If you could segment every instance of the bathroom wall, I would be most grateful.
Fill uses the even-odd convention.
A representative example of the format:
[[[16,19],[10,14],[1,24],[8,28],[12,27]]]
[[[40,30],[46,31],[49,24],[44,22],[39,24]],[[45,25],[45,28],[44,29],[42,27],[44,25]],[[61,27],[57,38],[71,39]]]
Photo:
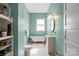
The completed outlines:
[[[29,35],[29,13],[25,5],[25,4],[20,3],[19,5],[18,3],[18,55],[20,56],[24,56],[25,51],[25,47],[27,40],[27,39]]]
[[[25,14],[24,12],[25,20],[25,26],[26,24],[25,28],[27,32],[27,39],[29,36],[29,23],[30,17],[29,19],[30,15],[30,14],[27,8],[25,6]]]
[[[58,55],[64,55],[63,33],[64,31],[63,30],[64,30],[64,27],[63,27],[63,20],[65,19],[63,17],[64,17],[64,13],[63,13],[64,11],[63,11],[64,7],[63,6],[65,5],[63,3],[53,3],[50,5],[48,12],[52,12],[52,13],[55,13],[56,16],[59,16],[55,20],[56,21],[56,28],[55,28],[55,32],[54,33],[52,33],[53,36],[55,36],[55,50]],[[49,32],[50,24],[49,23],[47,23],[47,25],[48,27],[47,27],[47,30]],[[49,22],[47,21],[47,22]]]
[[[29,22],[30,28],[30,36],[41,36],[46,34],[47,30],[47,24],[46,13],[30,13],[30,24]],[[45,31],[43,32],[37,32],[36,29],[36,19],[39,18],[39,19],[44,18],[45,20]]]

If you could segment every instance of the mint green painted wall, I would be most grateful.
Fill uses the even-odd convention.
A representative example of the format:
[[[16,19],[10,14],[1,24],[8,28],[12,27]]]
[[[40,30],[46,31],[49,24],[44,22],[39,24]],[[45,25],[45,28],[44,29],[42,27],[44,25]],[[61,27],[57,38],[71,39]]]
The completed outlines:
[[[65,4],[61,3],[52,3],[49,8],[48,12],[52,12],[53,13],[54,11],[57,16],[58,14],[58,18],[54,21],[56,21],[56,28],[54,33],[51,34],[55,36],[55,50],[58,55],[64,55],[64,49],[63,36],[64,31],[62,30],[64,30],[63,23],[64,18],[62,17],[64,17],[63,14],[64,16],[63,9],[64,9],[63,6]],[[48,22],[48,26],[51,26],[49,24]],[[48,30],[47,29],[47,31],[48,31]]]
[[[25,26],[27,33],[27,39],[29,36],[29,22],[30,18],[29,20],[30,15],[29,10],[28,12],[27,8],[25,8]]]
[[[24,23],[25,29],[25,31],[27,31],[26,35],[25,33],[26,39],[26,43],[28,43],[27,40],[29,36],[29,24],[30,18],[30,14],[27,8],[25,6],[25,11],[24,15],[25,19],[25,25]]]
[[[46,23],[47,25],[46,13],[30,13],[30,23],[29,21],[30,29],[30,33],[29,31],[30,36],[38,36],[45,35],[47,31],[47,27]],[[38,18],[44,18],[45,20],[45,31],[43,32],[37,32],[36,29],[36,19]]]
[[[21,3],[19,4],[18,5],[18,55],[20,56],[24,56],[25,51],[25,47],[27,40],[28,35],[29,37],[29,25],[28,27],[29,23],[29,13],[25,6],[26,5]],[[27,33],[24,32],[27,31]]]
[[[14,51],[13,55],[16,56],[18,56],[18,4],[16,3],[10,3],[8,4],[11,9],[11,15],[13,18],[13,37],[14,35],[13,40],[13,45],[14,43],[13,48],[13,53]]]

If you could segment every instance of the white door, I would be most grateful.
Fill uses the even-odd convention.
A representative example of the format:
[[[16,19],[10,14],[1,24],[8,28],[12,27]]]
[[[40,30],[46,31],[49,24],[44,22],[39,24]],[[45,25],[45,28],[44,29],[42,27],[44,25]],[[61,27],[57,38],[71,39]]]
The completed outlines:
[[[79,56],[79,3],[68,3],[66,4],[65,5],[65,24],[64,28],[65,40],[65,55],[72,56]]]

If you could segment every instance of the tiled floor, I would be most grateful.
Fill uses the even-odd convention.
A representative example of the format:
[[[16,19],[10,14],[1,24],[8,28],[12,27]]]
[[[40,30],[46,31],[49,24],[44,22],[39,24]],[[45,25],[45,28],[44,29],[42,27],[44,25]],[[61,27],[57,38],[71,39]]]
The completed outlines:
[[[45,44],[46,43],[34,43],[36,44],[31,44],[27,45],[30,47],[28,48],[26,48],[26,55],[31,56],[49,56],[47,48]]]

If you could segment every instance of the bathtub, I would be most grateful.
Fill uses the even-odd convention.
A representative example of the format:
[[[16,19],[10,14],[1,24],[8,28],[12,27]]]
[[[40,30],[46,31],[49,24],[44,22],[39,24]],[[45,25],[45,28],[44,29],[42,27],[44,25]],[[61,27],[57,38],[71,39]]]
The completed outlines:
[[[31,36],[32,41],[35,42],[45,42],[45,36]]]

